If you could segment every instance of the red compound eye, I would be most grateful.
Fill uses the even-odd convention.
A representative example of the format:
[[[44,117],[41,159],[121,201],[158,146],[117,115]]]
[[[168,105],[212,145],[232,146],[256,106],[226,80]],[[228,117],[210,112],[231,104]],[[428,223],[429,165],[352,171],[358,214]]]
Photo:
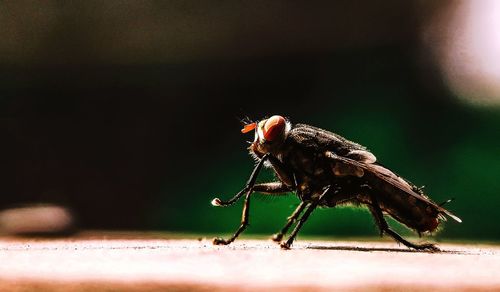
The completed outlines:
[[[279,137],[284,131],[286,124],[286,122],[284,118],[280,116],[276,115],[271,117],[265,122],[263,129],[264,138],[268,141],[272,141]]]
[[[247,133],[255,129],[256,127],[256,123],[252,123],[244,125],[244,128],[240,131],[243,133]]]

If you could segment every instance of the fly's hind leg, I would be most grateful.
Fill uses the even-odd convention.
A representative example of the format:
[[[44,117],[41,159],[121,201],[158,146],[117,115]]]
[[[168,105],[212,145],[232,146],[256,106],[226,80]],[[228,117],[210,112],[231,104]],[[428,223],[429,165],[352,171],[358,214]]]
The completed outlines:
[[[415,244],[410,242],[406,240],[396,232],[392,230],[386,222],[379,204],[375,196],[374,195],[370,195],[373,204],[368,205],[371,213],[373,216],[378,227],[380,231],[381,237],[385,233],[390,236],[398,242],[399,242],[410,248],[417,250],[421,250],[440,251],[435,245],[429,243],[423,244]]]
[[[280,242],[284,238],[283,237],[287,232],[290,227],[296,222],[298,218],[305,208],[307,204],[308,203],[302,202],[299,205],[291,215],[287,218],[287,222],[283,228],[277,233],[273,235],[271,239],[276,242]]]

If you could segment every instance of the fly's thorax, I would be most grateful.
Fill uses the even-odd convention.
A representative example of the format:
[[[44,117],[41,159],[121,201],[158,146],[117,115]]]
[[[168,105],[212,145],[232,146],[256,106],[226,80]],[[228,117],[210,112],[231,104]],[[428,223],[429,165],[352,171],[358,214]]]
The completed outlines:
[[[328,162],[321,153],[313,150],[300,147],[294,143],[288,143],[289,140],[286,140],[282,148],[282,161],[294,174],[295,183],[297,184],[297,192],[299,197],[303,200],[308,200],[313,199],[322,194],[325,188],[332,185],[334,178]]]
[[[283,148],[283,160],[291,166],[291,168],[304,175],[308,177],[308,179],[315,181],[320,181],[327,177],[332,178],[332,171],[329,163],[321,153],[299,147],[297,147],[292,144],[285,143],[285,145]]]

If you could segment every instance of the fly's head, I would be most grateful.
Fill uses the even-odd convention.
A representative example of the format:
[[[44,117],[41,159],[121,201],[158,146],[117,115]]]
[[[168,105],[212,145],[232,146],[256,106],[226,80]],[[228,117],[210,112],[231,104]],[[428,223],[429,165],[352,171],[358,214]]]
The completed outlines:
[[[274,116],[257,122],[246,124],[242,130],[242,133],[247,133],[255,129],[255,138],[249,148],[251,152],[260,157],[267,153],[273,153],[277,152],[282,144],[285,140],[291,128],[291,124],[283,117],[275,114]]]

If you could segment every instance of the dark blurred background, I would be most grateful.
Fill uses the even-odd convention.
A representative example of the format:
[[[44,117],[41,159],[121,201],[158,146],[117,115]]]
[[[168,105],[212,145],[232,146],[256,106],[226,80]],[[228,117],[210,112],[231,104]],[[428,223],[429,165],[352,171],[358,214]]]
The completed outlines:
[[[274,114],[286,115],[293,122],[304,122],[334,131],[370,148],[383,163],[420,186],[438,203],[452,197],[456,200],[447,206],[464,220],[462,224],[448,223],[439,236],[445,239],[500,240],[498,207],[500,203],[500,68],[500,3],[493,1],[273,1],[178,1],[13,1],[0,3],[0,208],[44,202],[62,205],[72,210],[80,229],[124,229],[181,231],[208,234],[232,232],[239,224],[241,207],[215,208],[209,204],[213,197],[229,198],[243,186],[253,167],[253,161],[247,154],[245,142],[253,137],[241,135],[238,117],[248,116],[257,119]],[[319,210],[306,225],[303,234],[344,236],[376,236],[377,232],[367,211],[349,208]],[[271,199],[256,195],[252,206],[249,233],[273,233],[281,227],[298,202],[294,196]],[[273,179],[269,172],[262,179]]]

